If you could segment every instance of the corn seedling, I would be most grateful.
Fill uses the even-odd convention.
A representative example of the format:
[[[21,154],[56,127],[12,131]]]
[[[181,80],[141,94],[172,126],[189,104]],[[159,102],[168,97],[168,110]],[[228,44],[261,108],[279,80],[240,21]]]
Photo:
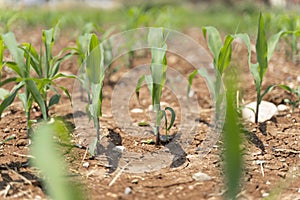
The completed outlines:
[[[28,43],[26,43],[19,45],[16,40],[13,33],[4,34],[2,37],[5,44],[15,61],[5,61],[4,64],[15,72],[16,76],[5,80],[1,82],[1,86],[10,82],[14,82],[18,84],[12,89],[10,93],[2,102],[0,106],[0,114],[9,106],[11,105],[18,93],[19,93],[18,97],[22,101],[26,116],[28,129],[31,126],[30,113],[31,108],[34,101],[38,104],[41,110],[44,121],[49,118],[48,111],[50,107],[58,103],[60,99],[60,95],[57,89],[61,89],[69,98],[71,100],[68,90],[64,87],[55,83],[55,80],[59,78],[77,78],[74,76],[66,75],[62,73],[59,73],[60,65],[63,61],[71,57],[73,53],[66,53],[64,49],[56,56],[52,56],[52,47],[54,44],[54,37],[56,28],[50,28],[52,29],[43,31],[43,37],[42,37],[45,50],[44,54],[38,54],[36,49]],[[48,99],[48,95],[50,90],[54,91],[54,95]],[[24,92],[20,94],[21,88],[24,88]],[[32,72],[35,72],[37,77],[33,76]]]
[[[156,135],[156,145],[159,145],[161,140],[160,135],[160,127],[161,121],[164,117],[165,119],[166,137],[166,141],[168,141],[168,131],[170,130],[174,123],[176,115],[174,111],[171,107],[167,107],[162,111],[160,104],[162,93],[163,88],[166,81],[167,61],[166,55],[167,47],[166,41],[167,37],[167,33],[165,32],[163,28],[150,28],[148,35],[148,43],[151,48],[152,61],[150,67],[151,75],[143,75],[138,81],[136,88],[136,94],[139,99],[139,91],[141,87],[143,82],[146,81],[149,90],[151,95],[153,109],[156,115],[154,131]],[[167,126],[167,122],[166,111],[170,111],[172,115],[171,120],[169,126]]]
[[[264,96],[265,95],[274,88],[274,85],[269,85],[263,93],[261,92],[262,88],[262,82],[268,67],[268,63],[270,59],[281,36],[285,34],[287,32],[285,31],[281,31],[276,34],[272,36],[271,36],[269,40],[267,40],[265,30],[265,25],[263,16],[260,13],[258,24],[258,30],[256,42],[256,53],[257,63],[253,64],[250,59],[251,59],[251,57],[250,40],[246,41],[244,40],[248,49],[248,63],[255,82],[257,95],[256,103],[255,118],[255,123],[258,123],[259,106]]]
[[[102,114],[102,90],[105,73],[104,64],[104,52],[102,44],[100,44],[98,38],[95,34],[91,34],[88,47],[88,51],[85,62],[85,72],[86,77],[82,80],[84,89],[87,91],[88,97],[88,103],[86,108],[89,118],[93,120],[93,123],[96,130],[96,137],[92,143],[90,144],[89,149],[91,155],[95,155],[98,151],[97,152],[98,143],[100,139],[100,125],[99,118]]]
[[[224,167],[225,179],[227,186],[226,199],[236,199],[237,194],[239,193],[239,189],[241,181],[242,167],[242,152],[240,146],[242,142],[241,134],[242,127],[240,126],[238,110],[238,105],[235,98],[237,91],[237,77],[235,73],[231,76],[227,76],[225,81],[226,87],[226,109],[227,109],[224,127],[224,161],[225,159]]]
[[[211,26],[207,26],[202,28],[203,34],[207,41],[208,47],[213,57],[213,61],[215,76],[215,81],[211,78],[205,68],[203,68],[194,71],[190,74],[189,79],[188,94],[190,93],[190,89],[194,78],[198,74],[205,78],[209,89],[215,102],[214,103],[216,116],[215,117],[216,123],[222,116],[219,114],[222,112],[222,108],[225,101],[225,95],[222,86],[222,77],[225,71],[229,65],[231,61],[231,57],[232,49],[231,45],[235,38],[239,38],[243,40],[250,40],[247,34],[243,34],[227,35],[225,39],[223,44],[220,34],[216,28]]]
[[[31,163],[33,166],[37,167],[41,174],[43,178],[43,185],[51,199],[79,200],[84,199],[82,191],[77,183],[72,182],[68,180],[66,174],[68,173],[63,169],[66,169],[66,165],[63,158],[57,150],[58,146],[53,138],[59,138],[62,142],[66,143],[70,143],[70,134],[65,124],[62,121],[56,120],[50,123],[51,122],[46,123],[38,124],[35,130],[35,134],[33,134],[31,152],[33,156]]]

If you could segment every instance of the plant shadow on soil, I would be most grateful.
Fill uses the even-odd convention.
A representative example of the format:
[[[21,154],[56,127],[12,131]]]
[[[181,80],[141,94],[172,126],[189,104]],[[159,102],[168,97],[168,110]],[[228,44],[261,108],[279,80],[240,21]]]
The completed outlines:
[[[98,149],[97,153],[97,157],[102,156],[102,155],[106,157],[108,162],[108,165],[107,165],[109,169],[108,173],[112,173],[116,171],[120,166],[119,167],[120,158],[121,160],[123,154],[121,150],[116,149],[117,146],[122,146],[122,140],[123,142],[122,136],[118,133],[111,129],[108,129],[109,133],[104,140],[105,140],[104,144],[105,145],[98,143],[97,149]],[[170,140],[170,141],[165,142],[161,142],[160,147],[165,147],[169,150],[167,150],[173,157],[172,161],[169,167],[172,168],[176,168],[184,164],[185,163],[187,154],[179,143],[181,137],[181,133],[175,133],[171,136],[173,136]],[[153,144],[146,144],[152,146],[156,146]],[[144,154],[140,157],[143,158]],[[129,164],[130,161],[126,163]]]

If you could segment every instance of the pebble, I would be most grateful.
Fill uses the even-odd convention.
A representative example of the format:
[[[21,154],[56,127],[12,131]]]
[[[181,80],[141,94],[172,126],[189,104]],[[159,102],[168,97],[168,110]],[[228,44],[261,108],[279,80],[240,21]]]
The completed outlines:
[[[188,188],[191,190],[195,189],[194,188],[193,184],[192,186],[191,184]]]
[[[269,195],[269,193],[264,193],[263,192],[262,197],[268,197]]]
[[[278,111],[285,111],[289,110],[289,107],[283,104],[281,104],[277,106]]]
[[[4,131],[4,133],[9,133],[10,132],[10,128],[5,128]]]
[[[107,196],[114,198],[117,198],[118,196],[119,195],[109,192],[107,192],[106,195]]]
[[[133,184],[138,184],[139,180],[138,179],[134,179],[130,182]]]
[[[263,122],[268,120],[278,113],[278,110],[275,104],[263,100],[259,106],[258,122]],[[242,109],[242,115],[244,119],[253,123],[255,122],[255,112],[254,112],[256,109],[256,102],[252,102],[248,104]]]
[[[193,97],[195,93],[193,90],[190,90],[189,95],[188,93],[189,98]]]
[[[84,162],[82,165],[83,167],[88,168],[89,166],[89,162]]]
[[[205,173],[199,172],[197,173],[196,173],[191,177],[196,181],[208,181],[212,179],[210,176]]]
[[[131,194],[132,190],[130,187],[126,187],[124,191],[124,194],[127,195]]]
[[[133,113],[143,113],[143,110],[138,108],[135,108],[130,111]]]
[[[123,146],[116,146],[113,148],[113,152],[114,151],[121,153],[124,151],[125,151],[126,148]]]

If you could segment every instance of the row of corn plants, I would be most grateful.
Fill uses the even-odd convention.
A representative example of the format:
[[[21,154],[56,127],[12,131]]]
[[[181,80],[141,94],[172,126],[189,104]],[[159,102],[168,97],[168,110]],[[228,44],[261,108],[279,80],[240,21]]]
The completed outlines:
[[[49,108],[60,101],[60,90],[70,98],[69,90],[54,81],[60,78],[76,78],[82,82],[82,88],[87,91],[88,99],[86,108],[88,115],[93,122],[96,131],[95,139],[89,147],[91,155],[97,155],[101,133],[99,118],[102,114],[102,92],[105,75],[105,67],[111,63],[109,43],[102,44],[96,34],[88,33],[78,38],[77,47],[64,49],[56,55],[51,54],[55,39],[56,27],[43,31],[42,36],[44,51],[38,51],[29,43],[18,44],[13,33],[3,34],[0,39],[0,62],[1,71],[4,66],[10,68],[16,75],[0,82],[1,87],[10,83],[16,84],[4,98],[0,105],[0,116],[13,102],[17,96],[22,101],[27,121],[28,131],[32,123],[30,112],[34,101],[38,104],[42,113],[43,120],[49,120]],[[262,83],[268,67],[268,63],[280,38],[286,35],[298,35],[300,31],[280,31],[267,40],[263,16],[259,15],[258,30],[256,42],[256,53],[257,63],[251,63],[250,37],[246,34],[227,35],[223,43],[220,35],[215,27],[204,27],[203,32],[213,57],[213,62],[215,69],[215,80],[210,80],[205,69],[200,69],[192,72],[189,78],[190,87],[195,76],[199,74],[208,80],[208,86],[216,100],[215,104],[217,116],[221,111],[221,103],[226,97],[228,112],[226,116],[224,134],[226,149],[227,178],[230,183],[228,192],[229,198],[234,198],[238,191],[239,174],[231,173],[241,169],[241,159],[240,154],[235,154],[239,149],[240,140],[236,139],[233,146],[231,142],[233,137],[238,137],[240,129],[234,122],[238,121],[238,108],[233,106],[234,102],[233,98],[236,88],[227,87],[227,93],[222,93],[222,82],[225,71],[230,64],[232,49],[231,45],[234,39],[238,38],[245,42],[248,52],[248,63],[255,82],[257,95],[256,122],[260,103],[265,94],[277,86],[299,95],[299,90],[283,85],[270,85],[262,93]],[[152,59],[150,67],[150,75],[143,75],[138,81],[136,88],[137,98],[144,80],[150,92],[153,107],[156,117],[153,129],[156,136],[156,145],[161,144],[160,126],[164,118],[165,140],[168,141],[168,132],[173,126],[176,116],[174,111],[170,106],[162,109],[160,103],[164,85],[166,81],[167,61],[166,53],[167,49],[166,41],[168,34],[163,28],[150,28],[148,35],[148,42],[151,47],[151,53]],[[79,77],[67,75],[60,72],[61,63],[75,55],[78,55],[78,64],[86,67],[80,70],[84,70],[83,77]],[[13,60],[4,59],[6,49],[12,56]],[[41,149],[40,145],[33,148],[38,159],[42,159],[35,149]],[[35,144],[44,142],[49,139],[37,139]],[[171,118],[168,125],[167,111],[171,112]],[[40,135],[42,131],[50,132],[46,129],[41,128],[37,131]],[[37,159],[37,166],[44,167]],[[237,162],[228,162],[234,158]],[[53,95],[49,97],[51,89]],[[46,172],[51,169],[44,168]],[[229,81],[229,85],[234,85]]]
[[[217,115],[220,115],[219,111],[222,98],[227,98],[226,99],[226,105],[227,109],[224,127],[224,146],[225,164],[224,168],[225,172],[225,177],[228,184],[227,199],[235,199],[239,191],[242,165],[242,156],[240,147],[242,128],[240,125],[241,118],[239,112],[240,108],[236,105],[239,105],[235,98],[236,94],[238,88],[235,87],[237,80],[236,75],[228,74],[229,78],[224,77],[224,72],[231,62],[232,46],[231,47],[233,40],[239,38],[244,42],[248,51],[248,64],[254,80],[257,97],[256,98],[256,109],[254,110],[255,116],[255,122],[258,123],[259,106],[264,96],[275,87],[279,87],[293,94],[299,98],[300,90],[300,86],[297,88],[292,88],[286,85],[278,84],[274,84],[267,86],[265,90],[262,89],[262,83],[268,68],[268,63],[270,60],[278,42],[281,37],[299,36],[299,30],[281,30],[267,39],[264,19],[262,14],[259,15],[256,43],[256,57],[257,63],[251,63],[251,48],[250,37],[244,33],[242,34],[226,35],[223,43],[221,37],[216,28],[208,26],[202,28],[204,37],[207,38],[208,47],[213,57],[213,62],[215,69],[215,80],[212,80],[207,74],[205,69],[196,70],[189,75],[189,92],[193,80],[197,74],[198,74],[206,78],[210,90],[216,98],[215,106]],[[225,97],[223,92],[222,94],[221,86],[223,78],[225,81],[226,90]],[[299,101],[294,102],[288,101],[290,103],[294,106],[298,105]]]

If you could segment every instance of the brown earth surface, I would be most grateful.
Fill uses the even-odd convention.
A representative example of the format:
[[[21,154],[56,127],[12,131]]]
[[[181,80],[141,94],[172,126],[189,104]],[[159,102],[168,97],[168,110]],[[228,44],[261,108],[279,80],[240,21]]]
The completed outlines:
[[[132,118],[132,129],[121,127],[115,122],[114,108],[111,103],[114,99],[113,92],[126,72],[151,61],[149,53],[135,59],[130,69],[126,67],[121,58],[114,62],[113,67],[121,66],[120,70],[115,73],[106,80],[104,89],[103,116],[100,120],[103,139],[108,145],[113,145],[105,153],[93,159],[88,156],[85,149],[73,148],[65,157],[71,176],[82,184],[88,199],[223,199],[226,191],[223,175],[222,139],[220,137],[205,154],[202,145],[208,139],[212,113],[211,100],[208,90],[203,79],[199,77],[193,82],[194,98],[199,104],[201,112],[189,119],[196,124],[188,135],[180,132],[179,128],[181,124],[183,105],[179,104],[183,97],[172,93],[172,89],[166,88],[163,93],[162,102],[173,107],[178,116],[170,133],[174,138],[174,142],[157,147],[150,144],[142,144],[140,140],[153,138],[150,127],[140,127],[135,124],[141,121],[149,121],[149,106],[151,102],[146,87],[141,88],[141,106],[135,98],[134,91],[123,90],[125,96],[129,96],[129,101],[123,103],[128,105],[129,113],[119,113],[118,118]],[[293,111],[291,109],[280,112],[271,119],[258,125],[245,123],[248,133],[242,133],[244,140],[243,146],[244,158],[242,184],[238,199],[261,199],[268,196],[272,199],[300,199],[300,111],[297,107]],[[26,121],[20,102],[16,101],[9,109],[4,112],[0,124],[0,141],[15,135],[15,138],[0,145],[0,196],[4,199],[47,199],[46,194],[37,171],[28,164],[30,147],[26,129]],[[299,85],[300,66],[289,61],[281,48],[273,55],[263,86],[275,83],[295,86]],[[239,69],[241,94],[245,104],[256,99],[254,83],[247,66],[247,55],[245,46],[235,43],[234,48],[232,68],[227,71]],[[67,98],[63,97],[61,103],[50,110],[51,116],[61,116],[74,125],[73,140],[74,144],[87,145],[86,139],[90,137],[89,127],[78,127],[71,105]],[[172,54],[168,54],[169,66],[177,71],[187,79],[193,67],[182,59]],[[123,145],[127,152],[132,152],[142,160],[141,168],[135,168],[134,161],[127,162],[117,153],[113,153],[113,147]],[[16,32],[17,40],[31,42],[36,46],[40,45],[41,29],[35,29],[25,35],[20,32]],[[275,89],[263,99],[279,105],[286,98],[296,98],[290,94],[279,89]],[[74,39],[69,39],[70,35],[62,34],[53,49],[57,51],[66,46],[71,46],[75,44]],[[76,74],[78,68],[75,59],[64,63],[61,70]],[[202,44],[205,44],[199,29],[189,29],[184,32]],[[193,175],[198,172],[202,172],[210,176],[211,180],[203,181],[197,181],[193,179]],[[72,91],[73,80],[64,80],[60,82]],[[8,71],[3,71],[4,78],[13,75]],[[33,114],[36,118],[40,117],[40,113],[37,108]],[[130,112],[138,108],[142,113]],[[78,119],[83,120],[84,116],[75,115]],[[89,167],[84,167],[83,163],[88,163]],[[131,191],[127,195],[125,190]],[[172,148],[174,144],[179,146]],[[80,125],[84,126],[82,120]]]

